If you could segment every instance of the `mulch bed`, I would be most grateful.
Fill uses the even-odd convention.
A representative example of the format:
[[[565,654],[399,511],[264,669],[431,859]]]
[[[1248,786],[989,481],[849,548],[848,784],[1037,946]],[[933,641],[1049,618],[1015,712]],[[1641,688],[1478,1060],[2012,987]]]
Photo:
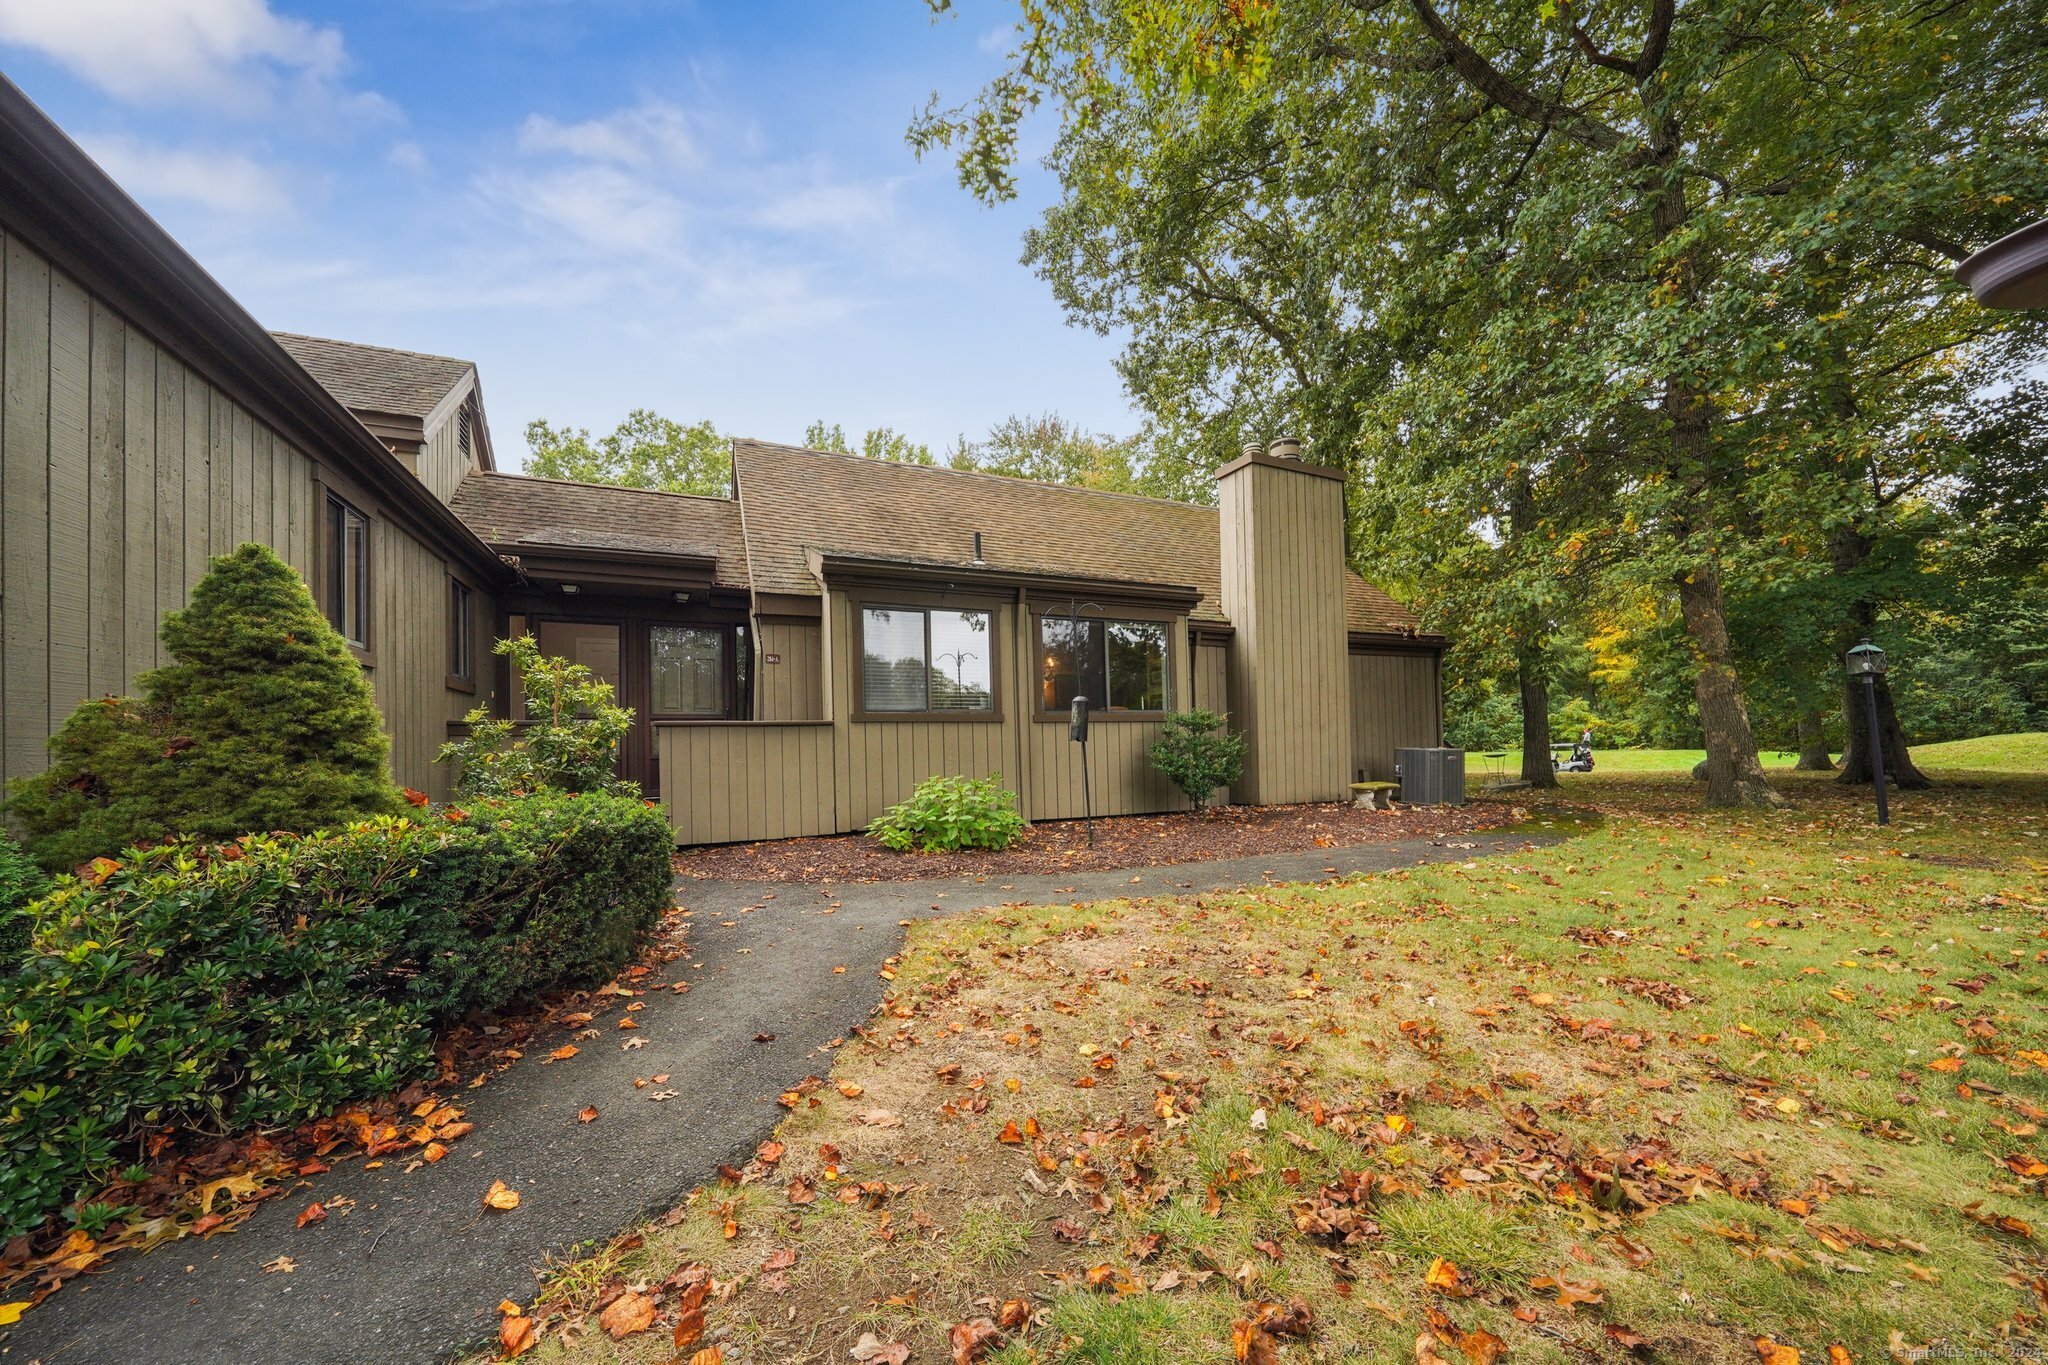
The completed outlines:
[[[1471,833],[1514,823],[1526,817],[1526,811],[1504,803],[1485,802],[1459,807],[1404,807],[1394,811],[1363,811],[1344,802],[1260,807],[1234,806],[1208,812],[1097,818],[1092,849],[1082,820],[1049,821],[1033,825],[1011,849],[940,854],[896,853],[866,835],[815,837],[698,848],[677,856],[678,874],[696,879],[826,882],[874,882],[966,875],[1003,876],[1125,869]]]

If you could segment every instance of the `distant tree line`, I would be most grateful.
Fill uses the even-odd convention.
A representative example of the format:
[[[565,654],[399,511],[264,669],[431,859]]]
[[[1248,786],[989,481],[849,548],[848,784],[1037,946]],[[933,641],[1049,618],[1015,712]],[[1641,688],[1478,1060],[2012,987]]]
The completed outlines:
[[[961,436],[940,450],[886,426],[868,429],[855,442],[841,424],[813,421],[800,442],[809,449],[859,454],[875,459],[988,473],[1051,483],[1199,502],[1214,501],[1213,468],[1186,459],[1176,446],[1156,440],[1149,431],[1124,439],[1094,432],[1051,412],[1032,416],[1012,416],[996,424],[978,441]],[[731,436],[708,421],[686,424],[645,409],[635,409],[611,432],[594,437],[590,431],[537,419],[528,423],[526,472],[535,476],[715,496],[731,493]]]

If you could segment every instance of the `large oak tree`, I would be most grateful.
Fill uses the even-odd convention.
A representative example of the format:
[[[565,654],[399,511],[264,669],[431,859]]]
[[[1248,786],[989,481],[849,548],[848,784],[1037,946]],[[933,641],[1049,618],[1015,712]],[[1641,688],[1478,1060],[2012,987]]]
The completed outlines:
[[[929,110],[910,132],[920,150],[952,145],[966,186],[989,198],[1009,194],[1021,120],[1046,100],[1058,109],[1062,134],[1051,159],[1066,193],[1027,248],[1075,317],[1130,330],[1124,378],[1166,429],[1220,452],[1238,423],[1305,425],[1327,459],[1350,464],[1367,507],[1380,489],[1498,545],[1534,536],[1505,560],[1524,589],[1592,566],[1668,593],[1687,631],[1711,802],[1769,804],[1730,626],[1730,599],[1806,573],[1856,579],[1855,539],[1878,537],[1904,483],[1867,477],[1880,461],[1896,464],[1915,377],[1988,373],[1996,330],[1962,317],[1947,265],[2044,205],[2042,32],[1997,3],[1796,4],[1786,0],[1657,0],[1595,7],[1531,0],[1462,5],[1426,0],[1047,1],[1026,7],[1013,62],[969,104]],[[1463,479],[1476,493],[1431,500]],[[1841,630],[1863,609],[1850,593]]]

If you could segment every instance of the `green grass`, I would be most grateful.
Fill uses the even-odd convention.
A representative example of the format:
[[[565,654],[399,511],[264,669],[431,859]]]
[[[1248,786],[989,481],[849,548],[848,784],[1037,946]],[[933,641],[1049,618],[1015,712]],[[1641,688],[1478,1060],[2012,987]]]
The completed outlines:
[[[1970,781],[1897,796],[1892,827],[1875,828],[1865,798],[1817,775],[1785,775],[1782,813],[1705,813],[1689,779],[1639,774],[1529,798],[1533,816],[1579,832],[1541,850],[1235,895],[986,911],[913,925],[886,1011],[836,1055],[835,1076],[866,1088],[852,1103],[834,1093],[784,1126],[790,1154],[768,1179],[699,1193],[686,1219],[611,1262],[566,1275],[538,1360],[666,1362],[664,1329],[614,1345],[587,1324],[596,1282],[652,1282],[693,1261],[733,1288],[707,1316],[749,1360],[843,1361],[863,1330],[943,1361],[949,1327],[1022,1299],[1035,1315],[990,1361],[1131,1363],[1230,1359],[1233,1322],[1295,1299],[1313,1308],[1313,1328],[1282,1359],[1414,1360],[1417,1334],[1437,1330],[1442,1359],[1461,1359],[1438,1319],[1502,1337],[1515,1363],[1642,1359],[1748,1365],[1765,1336],[1821,1361],[1839,1344],[1857,1360],[1891,1359],[1892,1344],[1991,1354],[2030,1331],[2044,1259],[2048,1090],[2048,777],[1974,769]],[[885,1207],[786,1203],[779,1182],[807,1170],[819,1142],[844,1153],[843,1180],[897,1183]],[[1301,1226],[1301,1210],[1368,1173],[1370,1231],[1341,1247]],[[2040,736],[1936,746],[1951,763],[2025,765]],[[784,1244],[802,1251],[786,1286],[763,1282],[761,1260]],[[1003,1124],[1032,1119],[1041,1135],[1024,1145],[999,1141]],[[1609,1328],[1647,1340],[1645,1356],[1610,1345]],[[885,1130],[858,1122],[876,1104],[903,1119]],[[1437,1261],[1457,1267],[1450,1294],[1427,1280]],[[1597,1300],[1561,1304],[1560,1276]],[[1557,820],[1566,808],[1602,811],[1597,824]]]
[[[1912,750],[1916,761],[1924,768],[1935,770],[2043,775],[2048,773],[2048,731],[1991,736],[1924,746]]]
[[[1915,762],[1924,770],[2048,776],[2048,732],[1992,736],[1913,747]],[[1561,774],[1567,784],[1607,774],[1645,775],[1686,774],[1705,757],[1704,749],[1596,749],[1593,774]],[[1468,750],[1466,764],[1468,783],[1481,784],[1500,776],[1512,780],[1520,774],[1521,750],[1509,749],[1499,760],[1489,756],[1493,751]],[[1796,762],[1797,753],[1766,751],[1760,756],[1766,770],[1790,770]]]
[[[1563,780],[1606,774],[1655,775],[1684,774],[1705,757],[1705,750],[1661,749],[1596,749],[1594,774],[1561,774]],[[1494,751],[1467,751],[1466,767],[1468,782],[1491,780],[1497,768],[1503,777],[1512,780],[1520,774],[1521,750],[1510,748],[1500,760],[1489,756]],[[1790,769],[1796,761],[1797,754],[1766,752],[1761,755],[1765,769]]]

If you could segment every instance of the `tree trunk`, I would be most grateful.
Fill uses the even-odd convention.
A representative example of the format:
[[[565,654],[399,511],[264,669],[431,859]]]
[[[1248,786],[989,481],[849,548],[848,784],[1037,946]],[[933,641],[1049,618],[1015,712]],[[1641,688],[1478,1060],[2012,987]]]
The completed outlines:
[[[1708,806],[1778,807],[1783,801],[1764,778],[1728,632],[1723,590],[1717,566],[1703,549],[1692,570],[1676,575],[1682,616],[1691,641],[1697,670],[1695,684],[1707,756],[1705,760]],[[1660,407],[1669,427],[1671,477],[1688,496],[1673,525],[1681,544],[1717,520],[1711,493],[1715,485],[1714,399],[1681,369],[1664,376]],[[1690,220],[1685,178],[1676,172],[1683,143],[1670,93],[1645,78],[1638,86],[1650,127],[1656,178],[1649,205],[1654,237],[1661,244],[1676,240]],[[1691,247],[1681,247],[1667,269],[1680,297],[1691,307],[1699,300],[1702,264]]]
[[[1517,668],[1522,718],[1521,778],[1535,788],[1556,788],[1559,783],[1549,757],[1550,740],[1548,682],[1543,645],[1548,633],[1542,613],[1532,610],[1522,622],[1517,643]],[[1536,523],[1533,485],[1528,469],[1520,469],[1510,476],[1507,488],[1511,547],[1519,550]]]
[[[1836,781],[1849,785],[1872,784],[1868,730],[1868,705],[1861,682],[1844,676],[1843,704],[1846,738],[1843,764]],[[1888,782],[1902,789],[1927,789],[1934,784],[1913,762],[1885,679],[1880,677],[1876,684],[1880,731],[1883,739],[1884,764]],[[1862,566],[1870,550],[1869,538],[1852,528],[1844,528],[1829,536],[1830,560],[1837,575],[1847,576]],[[1837,659],[1858,641],[1874,633],[1876,618],[1875,604],[1866,598],[1852,602],[1848,615],[1836,634]]]
[[[1773,807],[1783,801],[1765,779],[1734,663],[1718,569],[1705,562],[1677,582],[1681,609],[1692,642],[1697,670],[1696,691],[1706,748],[1707,803],[1711,806]]]
[[[1847,739],[1842,767],[1835,781],[1849,785],[1871,785],[1873,780],[1868,729],[1868,703],[1861,680],[1845,678],[1844,712],[1847,723]],[[1932,785],[1931,780],[1914,765],[1903,737],[1887,682],[1882,676],[1875,683],[1880,728],[1884,738],[1884,765],[1888,784],[1903,789],[1925,789]]]
[[[1522,746],[1521,777],[1534,788],[1556,788],[1559,783],[1550,759],[1549,705],[1547,679],[1538,650],[1525,645],[1519,652],[1518,671],[1522,717]]]
[[[1818,708],[1810,708],[1799,716],[1798,724],[1799,756],[1794,770],[1803,771],[1830,771],[1833,767],[1832,756],[1824,735],[1824,720]]]

